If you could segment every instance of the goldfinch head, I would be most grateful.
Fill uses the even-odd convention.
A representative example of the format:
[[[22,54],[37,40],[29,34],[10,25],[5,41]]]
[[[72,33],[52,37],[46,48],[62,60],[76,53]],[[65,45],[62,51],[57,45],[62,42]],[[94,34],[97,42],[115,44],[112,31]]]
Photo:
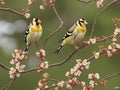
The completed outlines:
[[[82,18],[81,17],[78,21],[77,19],[77,25],[78,25],[82,26],[88,24],[86,20]]]
[[[33,22],[32,20],[33,25],[37,25],[38,26],[41,22],[41,20],[37,18],[33,18]]]

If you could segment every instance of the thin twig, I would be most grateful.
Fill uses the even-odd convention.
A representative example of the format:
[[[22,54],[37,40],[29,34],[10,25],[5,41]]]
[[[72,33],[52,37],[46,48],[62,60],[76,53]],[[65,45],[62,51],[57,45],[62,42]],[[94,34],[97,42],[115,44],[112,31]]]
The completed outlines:
[[[87,3],[94,1],[92,0],[79,0],[80,2]]]
[[[0,7],[1,12],[2,11],[6,11],[14,13],[21,16],[24,16],[24,13],[21,13],[10,8],[4,8]]]
[[[35,71],[39,69],[41,69],[41,67],[33,67],[35,68],[28,69],[22,72],[21,73],[21,74],[26,73],[33,71]]]
[[[49,78],[49,81],[58,82],[60,81],[52,78]]]
[[[87,62],[89,62],[94,59],[95,59],[95,55],[92,56],[87,59]],[[102,55],[104,53],[100,52],[99,55]]]
[[[49,67],[59,66],[67,62],[76,52],[76,50],[73,50],[65,59],[58,63],[50,64]]]
[[[42,90],[47,90],[57,87],[57,84],[50,86],[47,88],[46,88]]]
[[[100,80],[100,82],[107,80],[116,76],[120,75],[120,72],[118,72],[111,75],[108,75],[108,76]]]
[[[0,90],[9,90],[9,89],[12,85],[16,79],[15,77],[14,79],[12,79],[2,88]]]
[[[48,40],[59,31],[60,31],[61,28],[63,24],[63,22],[57,11],[55,7],[53,7],[53,9],[57,17],[60,22],[60,24],[57,29],[46,38],[44,42],[44,47],[45,47]]]
[[[9,67],[5,66],[5,65],[0,63],[0,67],[2,67],[4,69],[9,71],[10,70]]]
[[[95,28],[95,26],[99,17],[106,9],[112,5],[117,3],[119,1],[120,1],[120,0],[119,0],[113,0],[105,6],[95,17],[92,27],[91,33],[89,37],[89,40],[92,36]]]

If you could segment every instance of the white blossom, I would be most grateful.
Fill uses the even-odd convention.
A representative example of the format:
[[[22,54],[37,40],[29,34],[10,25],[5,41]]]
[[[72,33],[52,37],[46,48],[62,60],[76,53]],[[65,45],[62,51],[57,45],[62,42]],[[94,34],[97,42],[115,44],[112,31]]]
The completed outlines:
[[[10,77],[9,75],[10,78],[20,77],[20,73],[17,72],[15,68],[11,67],[9,73]]]
[[[60,81],[60,83],[59,81],[57,85],[60,87],[63,87],[65,82],[63,81]]]
[[[44,69],[47,69],[49,66],[47,61],[43,62],[39,65]]]
[[[45,6],[43,5],[41,5],[39,6],[40,10],[44,10],[45,8]]]
[[[118,35],[119,32],[120,34],[120,28],[116,28],[114,32],[114,35]]]
[[[115,38],[112,38],[112,41],[115,42],[117,41],[117,38],[113,37]]]
[[[10,64],[15,64],[14,60],[13,58],[10,62]]]
[[[109,50],[112,50],[113,48],[110,44],[108,47]]]
[[[80,76],[82,72],[79,70],[78,70],[73,74],[76,76]]]
[[[66,72],[66,75],[64,76],[69,76],[70,74],[70,72]]]
[[[96,79],[100,79],[100,77],[99,73],[95,73],[95,75]]]
[[[72,89],[72,87],[69,83],[68,85],[67,83],[66,88],[71,89]]]
[[[43,83],[39,82],[38,81],[38,85],[39,87],[43,87],[44,86]]]
[[[120,48],[120,44],[116,44],[116,48],[120,49],[118,48]]]
[[[97,6],[97,8],[103,7],[103,1],[105,0],[98,0],[96,4]]]
[[[96,52],[95,55],[95,59],[98,59],[99,58],[100,52]]]
[[[12,67],[11,66],[9,73],[10,74],[17,72],[16,71],[16,69]]]
[[[81,86],[85,86],[85,82],[81,81]]]
[[[88,74],[88,79],[93,79],[93,74]]]
[[[107,51],[107,56],[109,57],[113,56],[112,55],[110,51]]]
[[[77,70],[75,70],[72,68],[71,67],[70,74],[75,74],[73,73]]]
[[[33,0],[28,0],[28,5],[31,5],[33,2]]]
[[[30,13],[25,13],[24,15],[26,19],[30,18],[31,13],[30,15]]]
[[[89,69],[90,62],[86,61],[88,60],[86,59],[82,61],[82,65],[87,69]]]
[[[89,83],[92,87],[93,88],[95,84],[95,81],[94,80],[90,80]]]
[[[93,45],[94,44],[96,43],[96,39],[92,38],[94,39],[90,39],[90,41]]]
[[[20,65],[20,62],[16,64],[16,68],[19,72],[23,72],[25,67],[25,65]]]

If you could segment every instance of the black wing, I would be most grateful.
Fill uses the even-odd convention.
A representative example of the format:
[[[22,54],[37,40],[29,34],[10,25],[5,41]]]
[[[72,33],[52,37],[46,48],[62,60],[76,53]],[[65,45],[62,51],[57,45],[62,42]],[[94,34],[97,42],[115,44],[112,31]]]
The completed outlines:
[[[77,25],[75,23],[66,33],[64,36],[58,43],[62,42],[63,40],[72,35]]]
[[[24,40],[26,44],[27,42],[27,35],[29,34],[31,25],[33,24],[31,23],[30,23],[25,33]]]
[[[73,34],[73,32],[69,31],[64,35],[64,36],[58,43],[62,42],[62,41]]]
[[[29,29],[27,29],[25,33],[24,40],[26,44],[27,42],[27,36],[29,33]]]

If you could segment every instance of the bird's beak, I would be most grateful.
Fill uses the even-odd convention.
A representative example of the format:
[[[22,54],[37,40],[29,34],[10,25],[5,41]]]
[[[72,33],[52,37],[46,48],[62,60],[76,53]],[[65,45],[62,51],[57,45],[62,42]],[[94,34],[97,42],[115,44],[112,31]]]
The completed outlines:
[[[38,23],[41,23],[43,21],[39,20],[38,19]]]
[[[85,20],[84,19],[84,24],[88,24],[89,23]]]

